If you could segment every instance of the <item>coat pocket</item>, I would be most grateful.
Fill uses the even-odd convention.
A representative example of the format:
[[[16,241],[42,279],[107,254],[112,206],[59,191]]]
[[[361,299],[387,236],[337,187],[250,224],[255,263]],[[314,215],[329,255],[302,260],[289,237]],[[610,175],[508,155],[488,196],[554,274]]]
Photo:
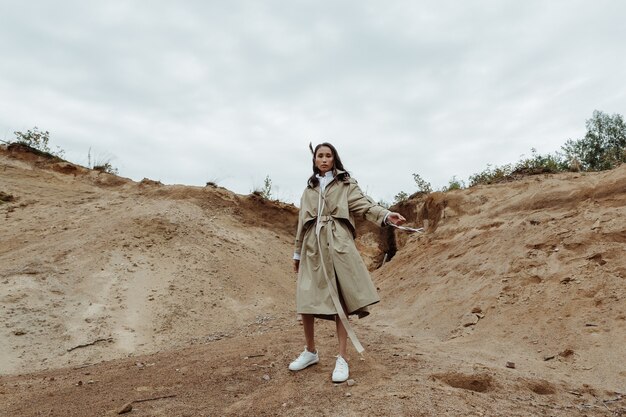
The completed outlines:
[[[347,227],[343,222],[337,222],[335,230],[333,232],[333,248],[336,253],[344,254],[349,253],[354,253],[356,249],[353,238],[351,233]]]

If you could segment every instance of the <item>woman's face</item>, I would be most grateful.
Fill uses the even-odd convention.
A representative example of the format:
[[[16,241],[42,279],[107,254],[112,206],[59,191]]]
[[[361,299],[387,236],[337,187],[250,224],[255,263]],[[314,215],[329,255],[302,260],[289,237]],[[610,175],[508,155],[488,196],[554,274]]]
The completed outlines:
[[[320,171],[321,175],[323,175],[327,172],[333,169],[334,159],[332,151],[329,147],[325,146],[318,147],[315,157],[315,165]]]

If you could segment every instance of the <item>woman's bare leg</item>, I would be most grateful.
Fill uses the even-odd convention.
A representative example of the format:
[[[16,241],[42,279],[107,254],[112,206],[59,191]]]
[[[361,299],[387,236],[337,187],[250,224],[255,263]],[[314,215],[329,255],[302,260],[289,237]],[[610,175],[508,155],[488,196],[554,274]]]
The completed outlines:
[[[344,358],[346,358],[347,342],[347,332],[341,320],[337,314],[335,318],[338,339],[339,343],[339,355]]]
[[[339,355],[345,359],[346,358],[347,342],[347,331],[340,318],[338,314],[335,317],[337,335],[339,344]],[[342,308],[347,318],[348,315],[347,310],[344,299],[340,295],[340,300]]]
[[[307,350],[312,353],[316,352],[314,336],[314,329],[315,319],[314,315],[310,314],[302,314],[302,322],[304,330],[306,345]]]

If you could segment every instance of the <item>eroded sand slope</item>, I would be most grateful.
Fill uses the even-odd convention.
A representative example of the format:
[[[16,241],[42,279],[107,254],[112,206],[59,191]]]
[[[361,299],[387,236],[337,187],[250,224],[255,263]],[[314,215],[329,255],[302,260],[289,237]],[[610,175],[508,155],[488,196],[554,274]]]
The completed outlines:
[[[395,244],[399,252],[372,274],[383,298],[370,317],[353,325],[367,349],[362,361],[353,350],[349,357],[355,385],[333,385],[330,380],[336,346],[332,323],[319,323],[316,332],[322,363],[301,373],[291,374],[285,367],[302,348],[301,328],[293,318],[294,277],[290,261],[297,211],[294,207],[211,187],[164,186],[147,180],[140,183],[22,152],[8,152],[4,147],[0,153],[0,191],[14,198],[0,204],[0,373],[0,415],[115,415],[126,402],[151,399],[134,403],[132,415],[168,416],[223,415],[486,415],[517,416],[540,415],[626,415],[626,364],[626,260],[626,166],[609,172],[529,177],[510,183],[417,197],[397,208],[416,226],[428,226],[425,235],[396,234],[395,243],[371,226],[360,225],[359,246],[372,268],[380,264],[383,249]]]

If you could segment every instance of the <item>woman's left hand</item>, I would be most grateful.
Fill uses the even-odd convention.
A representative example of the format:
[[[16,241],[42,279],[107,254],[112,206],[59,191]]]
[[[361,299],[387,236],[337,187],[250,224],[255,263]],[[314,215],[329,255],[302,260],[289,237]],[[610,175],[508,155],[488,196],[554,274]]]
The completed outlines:
[[[400,214],[395,212],[391,212],[388,216],[387,218],[387,222],[392,223],[395,225],[400,225],[405,222],[406,222],[406,219]]]

